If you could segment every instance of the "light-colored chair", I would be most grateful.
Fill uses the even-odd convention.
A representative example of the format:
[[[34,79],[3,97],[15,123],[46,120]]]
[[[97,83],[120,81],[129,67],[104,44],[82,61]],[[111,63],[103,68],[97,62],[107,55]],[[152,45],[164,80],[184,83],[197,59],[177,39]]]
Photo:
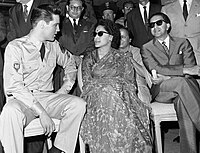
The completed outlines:
[[[153,120],[154,126],[150,126],[153,128],[156,128],[151,130],[156,132],[155,133],[153,136],[155,138],[156,148],[157,153],[161,153],[163,152],[162,148],[162,144],[161,131],[160,123],[164,121],[177,121],[177,117],[176,112],[174,108],[174,104],[168,104],[155,102],[151,103],[152,112],[150,114],[150,118],[152,122]]]
[[[25,127],[24,132],[24,137],[28,137],[40,135],[44,134],[42,126],[40,122],[39,118],[37,118],[33,120],[28,124],[29,125]],[[56,119],[53,118],[53,123],[54,121],[56,130],[53,132],[57,132],[59,128],[60,120]],[[47,140],[47,149],[50,149],[52,146],[52,142],[49,137]]]

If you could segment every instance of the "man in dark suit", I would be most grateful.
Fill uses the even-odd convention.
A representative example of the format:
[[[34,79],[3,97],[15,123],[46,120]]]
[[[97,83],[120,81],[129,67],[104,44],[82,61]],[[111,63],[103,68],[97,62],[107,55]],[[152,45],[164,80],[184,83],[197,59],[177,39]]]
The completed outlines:
[[[18,38],[27,35],[32,27],[31,26],[30,18],[32,10],[38,6],[42,4],[47,4],[54,3],[54,1],[52,0],[16,0],[18,3],[14,5],[14,6],[10,8],[9,13],[9,30],[7,36],[8,41],[10,41],[16,38]],[[25,16],[25,8],[27,6],[27,13]]]
[[[149,0],[139,0],[139,2],[134,9],[127,14],[127,27],[133,37],[131,44],[134,46],[141,48],[143,44],[144,44],[153,38],[153,37],[148,26],[147,19],[148,21],[149,16],[150,16],[155,13],[161,11],[161,5],[151,3]],[[146,14],[145,12],[146,9]]]
[[[196,60],[194,54],[193,49],[189,41],[185,38],[181,38],[171,37],[169,33],[171,29],[171,23],[167,15],[161,13],[157,13],[150,17],[149,27],[151,28],[151,32],[154,37],[154,39],[143,45],[141,52],[144,64],[149,72],[154,71],[154,76],[152,79],[153,84],[151,88],[152,97],[156,101],[164,103],[169,103],[173,102],[177,113],[180,130],[180,153],[197,153],[196,136],[196,129],[200,132],[200,90],[197,81],[192,77],[196,75],[200,75],[200,66],[196,65]]]
[[[77,66],[78,68],[80,61],[81,63],[81,57],[79,56],[83,56],[86,52],[93,51],[94,49],[94,43],[93,38],[94,26],[96,22],[94,22],[94,19],[90,20],[91,19],[86,19],[82,17],[85,8],[85,4],[83,0],[69,0],[67,3],[66,7],[67,11],[66,17],[64,19],[61,24],[61,35],[59,39],[59,40],[61,47],[69,51],[74,55],[76,55],[76,60]],[[73,94],[79,96],[80,92],[79,88],[76,88],[78,84],[77,85],[77,80],[72,91]]]
[[[94,48],[93,34],[94,30],[94,25],[95,23],[90,21],[83,18],[82,17],[82,13],[84,10],[84,1],[80,0],[69,0],[66,6],[67,12],[66,16],[62,22],[61,25],[61,36],[59,39],[61,46],[68,50],[74,55],[78,56],[82,55],[86,52],[88,51],[92,51]],[[75,26],[74,24],[75,21]]]
[[[0,113],[2,109],[4,104],[4,99],[3,84],[3,57],[2,59],[3,53],[3,48],[2,50],[1,46],[0,47]],[[6,24],[4,15],[1,13],[0,12],[0,46],[1,44],[1,42],[3,42],[5,40],[6,36]]]

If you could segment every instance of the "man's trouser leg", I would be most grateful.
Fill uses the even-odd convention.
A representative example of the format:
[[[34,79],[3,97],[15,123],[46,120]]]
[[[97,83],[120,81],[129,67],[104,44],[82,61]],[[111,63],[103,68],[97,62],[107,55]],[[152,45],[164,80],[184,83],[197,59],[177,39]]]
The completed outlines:
[[[176,98],[178,99],[176,103],[175,101],[175,108],[177,112],[178,121],[179,121],[180,139],[180,153],[197,153],[197,149],[196,134],[196,129],[190,117],[189,117],[187,112],[183,104],[183,103],[180,98]]]
[[[28,123],[33,119],[34,119],[34,116],[27,107],[17,100],[15,99],[11,99],[13,100],[8,100],[8,102],[6,103],[0,116],[0,140],[4,148],[5,153],[23,153],[24,151],[24,139],[23,132],[24,126]]]
[[[169,96],[171,93],[175,95],[175,97],[171,99],[177,98],[174,101],[177,114],[179,120],[180,132],[181,143],[180,143],[182,152],[180,153],[196,153],[196,127],[199,131],[200,129],[200,92],[198,84],[195,80],[187,78],[181,77],[176,77],[169,80],[163,82],[160,86],[160,92],[156,100],[163,102],[162,98]],[[166,93],[167,95],[164,94]]]
[[[67,153],[72,153],[75,151],[76,143],[78,138],[80,125],[83,118],[85,112],[85,108],[86,104],[84,100],[78,97],[71,95],[65,94],[57,95],[59,94],[50,96],[47,96],[48,100],[46,110],[50,117],[54,118],[61,119],[59,130],[57,134],[54,142],[54,146],[63,151]]]

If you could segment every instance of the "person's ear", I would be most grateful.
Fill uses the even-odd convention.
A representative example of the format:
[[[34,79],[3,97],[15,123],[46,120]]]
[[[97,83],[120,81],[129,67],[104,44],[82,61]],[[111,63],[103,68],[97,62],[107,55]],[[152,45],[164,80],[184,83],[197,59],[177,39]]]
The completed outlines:
[[[167,32],[168,30],[169,29],[171,25],[169,23],[165,24],[167,25]]]
[[[69,9],[69,6],[67,4],[66,6],[66,10],[68,13]]]
[[[129,43],[131,43],[132,39],[133,38],[129,38]]]
[[[38,26],[42,29],[44,29],[45,28],[47,24],[44,20],[40,20],[38,23]]]
[[[124,15],[125,10],[123,8],[122,11]]]
[[[110,34],[109,39],[112,43],[113,38],[112,34],[111,36]]]

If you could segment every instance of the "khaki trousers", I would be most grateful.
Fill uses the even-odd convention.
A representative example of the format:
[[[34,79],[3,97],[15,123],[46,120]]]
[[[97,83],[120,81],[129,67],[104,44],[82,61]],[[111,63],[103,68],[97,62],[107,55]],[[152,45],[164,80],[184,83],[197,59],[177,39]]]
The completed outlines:
[[[47,92],[39,92],[35,91],[37,92],[33,92],[34,95],[41,104],[46,110],[50,117],[59,119],[61,120],[59,130],[57,134],[55,139],[54,146],[58,148],[66,153],[74,153],[75,148],[77,139],[78,138],[79,128],[85,112],[85,108],[86,104],[85,101],[78,97],[72,95],[66,94],[58,94]],[[13,98],[9,97],[5,106],[4,107],[2,112],[0,116],[0,140],[3,146],[6,153],[23,153],[23,140],[24,142],[23,131],[24,129],[35,117],[32,111],[25,104],[18,100]]]

